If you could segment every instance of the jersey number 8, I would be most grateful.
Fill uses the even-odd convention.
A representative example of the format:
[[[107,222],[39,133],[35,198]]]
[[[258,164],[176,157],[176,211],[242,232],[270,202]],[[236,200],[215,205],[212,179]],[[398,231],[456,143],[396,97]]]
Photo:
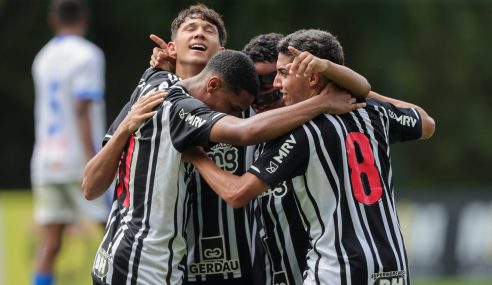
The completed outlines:
[[[345,143],[347,151],[348,162],[351,172],[350,178],[355,199],[359,202],[366,205],[373,205],[381,199],[382,195],[382,189],[379,172],[374,163],[374,156],[368,138],[361,133],[353,132],[348,135]]]

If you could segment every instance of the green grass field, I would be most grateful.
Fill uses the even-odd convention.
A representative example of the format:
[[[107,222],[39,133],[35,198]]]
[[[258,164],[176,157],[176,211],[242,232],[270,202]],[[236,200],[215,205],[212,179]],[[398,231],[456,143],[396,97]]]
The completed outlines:
[[[0,193],[0,285],[18,285],[31,283],[37,232],[32,219],[32,197],[30,191],[10,191]],[[103,233],[100,227],[83,221],[79,226],[67,228],[61,254],[56,266],[57,280],[56,284],[61,285],[69,284],[74,285],[85,285],[92,284],[90,276],[93,259]]]
[[[32,197],[30,191],[0,191],[0,285],[29,285],[32,274],[33,262],[37,232],[32,220]],[[102,231],[98,226],[86,223],[80,226],[71,228],[66,234],[60,258],[56,264],[57,285],[87,285],[92,284],[90,277],[93,259],[102,236]],[[411,284],[416,285],[492,285],[492,280],[479,281],[475,280],[443,279],[421,280],[415,279]]]

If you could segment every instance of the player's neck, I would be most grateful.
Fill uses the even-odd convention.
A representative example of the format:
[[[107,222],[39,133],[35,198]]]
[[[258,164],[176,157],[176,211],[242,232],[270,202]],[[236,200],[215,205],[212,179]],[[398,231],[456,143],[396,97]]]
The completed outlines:
[[[176,65],[176,75],[177,75],[183,79],[189,78],[194,76],[198,74],[202,71],[205,66],[203,65],[199,65],[191,63],[189,64],[178,63]]]
[[[56,34],[57,36],[66,35],[75,35],[83,37],[85,35],[86,29],[82,27],[78,26],[67,26],[65,27],[61,27],[57,29]]]
[[[183,80],[179,82],[179,84],[186,88],[186,89],[190,95],[202,101],[203,101],[205,96],[204,93],[206,93],[206,86],[204,83],[203,77],[199,75],[197,76],[193,76],[189,78]]]

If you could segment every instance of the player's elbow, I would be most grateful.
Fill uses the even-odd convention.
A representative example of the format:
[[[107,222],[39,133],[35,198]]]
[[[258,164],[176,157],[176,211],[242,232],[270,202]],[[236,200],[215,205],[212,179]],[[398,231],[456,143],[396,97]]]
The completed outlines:
[[[231,189],[236,189],[236,191],[228,191],[227,194],[222,197],[226,202],[228,205],[235,209],[244,207],[250,200],[244,195],[245,191],[242,191],[245,189],[235,187]]]
[[[422,134],[421,139],[426,140],[424,139],[428,139],[432,137],[435,131],[435,122],[433,118],[429,116],[426,117],[422,125]]]
[[[363,78],[364,82],[360,88],[355,92],[352,95],[358,99],[365,99],[368,97],[369,93],[371,90],[371,86],[367,80],[368,79]]]
[[[95,187],[90,185],[90,183],[84,177],[82,184],[82,188],[85,200],[93,200],[97,198],[98,198],[97,191],[94,190]]]
[[[227,199],[226,201],[231,207],[236,209],[244,207],[249,201],[245,201],[245,200],[238,197],[234,197],[234,198]]]

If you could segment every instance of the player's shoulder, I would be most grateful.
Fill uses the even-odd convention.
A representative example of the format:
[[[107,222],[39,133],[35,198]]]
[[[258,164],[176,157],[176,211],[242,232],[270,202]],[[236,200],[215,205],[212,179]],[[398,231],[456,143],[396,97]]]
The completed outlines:
[[[60,38],[55,38],[54,41],[62,41],[65,48],[64,50],[70,50],[72,53],[77,54],[78,57],[82,59],[94,61],[95,60],[101,61],[104,60],[104,54],[101,48],[91,41],[83,37],[75,35],[67,35],[69,36],[64,36]]]

